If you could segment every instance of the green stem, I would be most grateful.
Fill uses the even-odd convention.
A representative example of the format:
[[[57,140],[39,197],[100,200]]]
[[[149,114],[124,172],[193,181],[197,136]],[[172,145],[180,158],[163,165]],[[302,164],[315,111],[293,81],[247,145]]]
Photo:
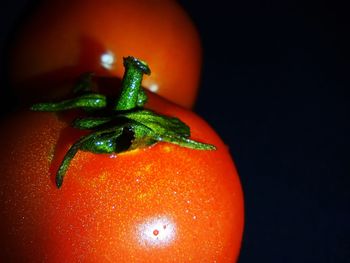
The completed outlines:
[[[115,109],[119,111],[131,110],[137,107],[142,107],[145,102],[147,98],[146,98],[141,86],[142,79],[144,74],[150,75],[150,69],[146,63],[133,57],[128,57],[124,58],[124,62],[125,72],[122,82],[122,87],[121,94],[119,98]]]
[[[169,116],[161,115],[155,112],[142,108],[148,98],[141,85],[143,74],[150,74],[150,69],[146,63],[133,57],[126,57],[124,61],[125,73],[122,81],[121,94],[114,108],[111,112],[107,104],[108,98],[101,94],[97,93],[93,93],[91,88],[92,82],[92,73],[86,74],[77,87],[75,94],[82,93],[82,95],[62,102],[52,103],[42,103],[33,105],[32,110],[43,111],[59,111],[77,108],[81,108],[87,112],[87,116],[81,118],[75,119],[71,125],[76,128],[84,130],[90,130],[89,134],[82,137],[76,142],[71,147],[66,154],[58,170],[56,177],[56,184],[57,188],[61,187],[66,173],[73,159],[79,150],[93,153],[102,154],[119,153],[138,148],[147,147],[158,142],[165,142],[192,149],[199,150],[216,150],[215,146],[201,142],[196,141],[191,139],[190,127],[177,118]]]

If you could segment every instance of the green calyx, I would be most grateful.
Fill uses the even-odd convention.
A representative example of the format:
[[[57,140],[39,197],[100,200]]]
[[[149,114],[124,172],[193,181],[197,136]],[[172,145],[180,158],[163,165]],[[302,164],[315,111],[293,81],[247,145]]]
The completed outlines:
[[[33,105],[31,109],[35,111],[61,111],[78,108],[85,110],[91,116],[75,119],[71,125],[78,129],[91,131],[90,133],[82,137],[72,145],[66,154],[60,166],[56,175],[56,186],[60,188],[71,161],[79,150],[100,154],[106,154],[119,153],[152,145],[158,142],[165,142],[174,144],[184,147],[199,150],[216,150],[215,146],[203,143],[190,139],[190,128],[178,118],[161,115],[152,111],[144,109],[143,107],[147,100],[147,96],[141,86],[143,74],[150,74],[150,70],[147,64],[133,57],[125,57],[124,62],[125,72],[123,77],[121,93],[111,111],[107,111],[108,105],[106,96],[92,91],[92,73],[84,74],[74,89],[75,97],[71,99],[55,103],[41,103]]]

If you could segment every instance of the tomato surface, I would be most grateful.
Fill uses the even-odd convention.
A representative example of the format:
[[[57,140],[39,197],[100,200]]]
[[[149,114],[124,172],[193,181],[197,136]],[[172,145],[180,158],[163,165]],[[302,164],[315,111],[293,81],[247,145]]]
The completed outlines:
[[[189,16],[176,1],[168,0],[81,0],[58,1],[43,1],[29,18],[24,22],[13,43],[10,58],[10,82],[22,101],[37,102],[44,98],[55,98],[66,95],[69,90],[69,85],[64,89],[65,84],[70,83],[82,73],[92,71],[101,76],[115,76],[119,77],[123,76],[122,57],[132,55],[148,62],[152,67],[152,75],[144,78],[143,83],[144,87],[184,107],[190,108],[194,104],[199,84],[202,52],[198,33]]]
[[[23,112],[8,118],[3,125],[1,132],[2,143],[0,165],[0,231],[0,262],[201,262],[235,262],[239,253],[243,228],[243,198],[241,186],[237,172],[227,147],[209,125],[196,115],[150,93],[148,107],[170,116],[176,116],[191,127],[192,138],[215,145],[217,149],[213,151],[194,150],[162,142],[149,147],[126,152],[121,154],[95,154],[79,151],[69,167],[64,184],[61,189],[56,188],[54,181],[55,172],[69,146],[77,139],[78,133],[66,123],[71,117],[51,113]]]

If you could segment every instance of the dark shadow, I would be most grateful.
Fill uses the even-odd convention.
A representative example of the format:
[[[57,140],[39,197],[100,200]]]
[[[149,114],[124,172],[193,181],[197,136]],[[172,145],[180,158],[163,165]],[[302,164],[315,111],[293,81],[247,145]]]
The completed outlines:
[[[19,106],[19,102],[18,98],[11,87],[9,80],[9,66],[11,49],[14,42],[16,38],[16,35],[19,30],[26,22],[32,14],[34,10],[36,10],[39,5],[41,1],[39,0],[31,0],[27,2],[25,7],[14,22],[3,46],[0,57],[2,58],[0,62],[0,78],[1,82],[0,89],[0,101],[1,99],[0,108],[0,116],[2,117],[6,115],[7,113],[15,111]]]
[[[35,103],[54,98],[62,99],[70,96],[74,85],[81,74],[94,71],[99,63],[100,57],[105,51],[105,47],[92,38],[86,36],[81,38],[80,43],[81,51],[78,62],[73,66],[66,67],[53,71],[35,76],[18,84],[16,88],[21,90],[21,95],[19,99],[22,106],[26,102]],[[103,74],[109,76],[107,71]],[[115,81],[119,83],[121,81]]]

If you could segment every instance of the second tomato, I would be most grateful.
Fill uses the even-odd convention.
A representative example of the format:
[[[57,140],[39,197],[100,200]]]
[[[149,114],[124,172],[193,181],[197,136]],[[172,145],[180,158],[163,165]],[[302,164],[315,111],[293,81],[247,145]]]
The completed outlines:
[[[22,101],[30,102],[45,99],[65,96],[70,88],[70,84],[78,75],[87,71],[92,71],[102,76],[114,76],[121,77],[124,72],[120,62],[123,57],[132,54],[146,61],[152,65],[152,75],[144,79],[143,86],[156,93],[184,107],[191,108],[195,101],[200,76],[201,54],[201,47],[198,33],[190,18],[179,4],[171,0],[72,0],[68,2],[60,1],[43,1],[22,25],[14,41],[10,59],[10,81]],[[61,88],[66,85],[67,89]]]

